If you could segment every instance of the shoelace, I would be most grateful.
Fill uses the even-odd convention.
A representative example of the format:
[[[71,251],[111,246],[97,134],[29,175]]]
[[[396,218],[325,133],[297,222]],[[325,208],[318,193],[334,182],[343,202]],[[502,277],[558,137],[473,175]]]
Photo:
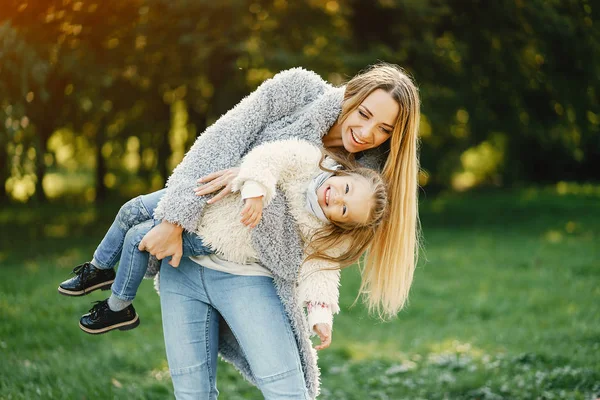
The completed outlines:
[[[85,282],[87,273],[88,275],[89,270],[90,269],[86,267],[90,264],[89,263],[85,263],[83,264],[78,266],[74,268],[72,272],[76,275],[80,276],[80,280]],[[87,292],[85,286],[83,290],[85,295]]]
[[[89,311],[92,320],[97,320],[100,315],[105,313],[106,308],[102,307],[102,303],[105,303],[105,301],[96,301],[91,304],[94,304],[92,308]]]

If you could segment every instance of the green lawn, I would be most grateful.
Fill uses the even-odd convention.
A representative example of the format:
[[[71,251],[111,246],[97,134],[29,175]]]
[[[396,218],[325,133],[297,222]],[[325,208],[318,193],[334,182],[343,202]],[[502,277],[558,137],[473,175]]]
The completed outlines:
[[[425,251],[416,273],[409,307],[392,322],[382,323],[367,316],[361,304],[351,308],[359,282],[355,268],[343,272],[342,312],[335,320],[333,346],[319,354],[322,371],[322,399],[594,399],[600,396],[600,193],[596,187],[584,193],[559,195],[555,189],[542,189],[443,195],[423,200],[421,210]],[[105,298],[107,291],[82,298],[69,298],[58,295],[55,289],[77,263],[88,260],[119,205],[115,203],[101,207],[67,206],[15,206],[0,208],[0,399],[162,399],[173,395],[162,342],[159,300],[150,283],[145,281],[135,305],[143,321],[138,329],[97,336],[85,335],[77,326],[78,317],[91,306],[89,302]],[[233,369],[223,363],[219,365],[218,385],[223,399],[260,399],[260,393],[243,381]]]

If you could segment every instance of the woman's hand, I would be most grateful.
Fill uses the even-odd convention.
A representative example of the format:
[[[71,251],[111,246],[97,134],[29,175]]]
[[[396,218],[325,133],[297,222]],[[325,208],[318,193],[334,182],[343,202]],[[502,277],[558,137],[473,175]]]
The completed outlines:
[[[239,168],[228,168],[230,169],[221,170],[200,178],[197,182],[202,185],[194,190],[197,196],[202,196],[213,193],[222,188],[222,190],[216,195],[207,201],[207,203],[211,204],[220,200],[231,193],[232,182],[239,172]]]
[[[245,199],[245,203],[244,207],[241,212],[241,220],[242,224],[255,228],[261,220],[263,207],[263,196],[250,198]]]
[[[314,347],[317,350],[322,350],[330,346],[332,339],[332,333],[330,325],[325,323],[316,323],[313,328],[321,340],[321,344]]]
[[[172,267],[178,267],[182,256],[182,236],[183,228],[178,225],[166,221],[162,221],[159,225],[156,226],[147,233],[139,244],[138,249],[141,251],[146,251],[155,256],[157,259],[161,260],[169,256],[173,256],[169,263]]]

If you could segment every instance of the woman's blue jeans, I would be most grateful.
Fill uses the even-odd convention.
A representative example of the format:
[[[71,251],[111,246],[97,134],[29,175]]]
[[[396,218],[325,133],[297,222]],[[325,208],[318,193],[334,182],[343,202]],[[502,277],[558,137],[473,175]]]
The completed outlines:
[[[268,277],[234,275],[205,268],[190,260],[187,256],[209,254],[198,235],[183,232],[183,256],[179,268],[173,268],[164,259],[161,267],[160,280],[161,303],[164,335],[169,366],[177,399],[213,399],[217,397],[216,376],[219,323],[220,315],[227,323],[239,342],[259,387],[266,399],[308,399],[298,349],[290,324],[274,286],[273,279]],[[125,300],[132,300],[146,271],[149,256],[147,252],[140,252],[137,248],[142,238],[155,224],[152,215],[165,189],[130,200],[121,207],[115,220],[94,254],[95,264],[101,268],[113,268],[119,260],[117,275],[111,289],[116,296]]]
[[[227,323],[237,339],[250,366],[254,377],[265,399],[309,399],[306,387],[296,342],[281,301],[276,292],[272,278],[263,276],[246,276],[230,274],[200,266],[188,258],[184,258],[178,268],[173,268],[166,262],[162,263],[159,282],[164,336],[169,367],[177,399],[217,399],[216,375],[220,316]]]
[[[149,259],[149,253],[138,250],[138,246],[143,238],[157,223],[153,218],[153,212],[164,193],[165,189],[147,195],[139,196],[125,203],[120,209],[113,223],[98,247],[94,254],[94,264],[99,268],[109,269],[114,267],[119,260],[119,266],[112,288],[113,294],[120,299],[129,301],[133,300],[146,272]],[[203,245],[201,238],[194,234],[184,231],[183,236],[183,257],[196,256],[210,254],[210,250]]]

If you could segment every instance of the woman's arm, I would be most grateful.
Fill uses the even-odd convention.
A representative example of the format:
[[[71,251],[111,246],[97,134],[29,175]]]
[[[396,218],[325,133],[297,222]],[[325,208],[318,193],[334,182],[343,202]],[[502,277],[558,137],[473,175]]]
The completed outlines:
[[[206,130],[197,140],[181,162],[175,169],[168,181],[166,193],[160,202],[155,212],[155,218],[177,224],[189,231],[195,231],[198,218],[207,199],[195,195],[194,190],[198,178],[212,172],[236,166],[242,157],[252,146],[257,137],[268,124],[295,111],[309,102],[325,89],[327,84],[315,73],[297,67],[280,73],[265,82],[254,92],[245,98]]]
[[[168,180],[166,193],[157,206],[154,217],[163,221],[148,233],[140,244],[140,249],[149,251],[152,255],[164,257],[173,256],[171,266],[177,266],[182,253],[181,233],[184,228],[193,233],[196,229],[199,218],[207,198],[196,196],[194,191],[197,179],[219,170],[236,166],[264,128],[270,123],[297,110],[312,100],[327,87],[327,83],[314,73],[297,67],[280,73],[265,82],[254,92],[245,98],[241,102],[212,125],[199,137]]]

